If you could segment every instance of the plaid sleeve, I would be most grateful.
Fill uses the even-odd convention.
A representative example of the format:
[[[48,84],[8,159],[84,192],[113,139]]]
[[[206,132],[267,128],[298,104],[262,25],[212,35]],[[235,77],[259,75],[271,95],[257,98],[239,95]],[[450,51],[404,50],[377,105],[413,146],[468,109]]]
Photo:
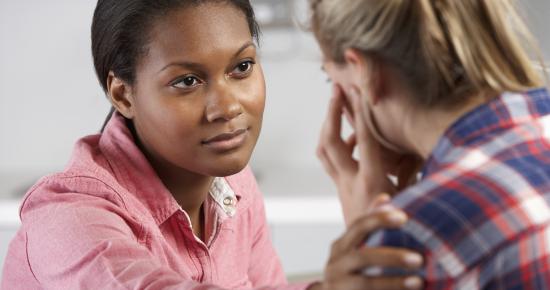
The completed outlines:
[[[425,264],[422,270],[414,272],[401,269],[389,268],[381,269],[381,273],[385,275],[418,275],[424,279],[426,289],[448,289],[452,284],[452,280],[445,269],[440,263],[439,259],[434,259],[434,255],[430,249],[416,237],[408,232],[407,227],[411,227],[407,225],[403,229],[396,229],[382,230],[377,232],[370,237],[367,242],[368,247],[382,246],[406,248],[417,252],[423,256],[425,261]],[[380,273],[380,271],[373,271],[370,273]]]
[[[535,290],[550,289],[550,225],[546,225],[528,232],[493,249],[490,254],[470,264],[464,264],[464,260],[458,258],[456,245],[434,248],[438,244],[436,238],[412,220],[400,230],[383,230],[376,233],[368,239],[367,246],[386,246],[407,248],[418,252],[424,256],[425,260],[424,268],[418,272],[409,272],[399,269],[382,268],[383,275],[392,275],[415,274],[420,275],[424,280],[426,289],[430,290],[449,289],[496,289]]]
[[[520,290],[535,289],[539,290],[550,289],[550,226],[544,226],[521,236],[507,244],[497,251],[479,266],[471,270],[462,280],[462,285],[468,285],[471,287],[463,289],[511,289]]]

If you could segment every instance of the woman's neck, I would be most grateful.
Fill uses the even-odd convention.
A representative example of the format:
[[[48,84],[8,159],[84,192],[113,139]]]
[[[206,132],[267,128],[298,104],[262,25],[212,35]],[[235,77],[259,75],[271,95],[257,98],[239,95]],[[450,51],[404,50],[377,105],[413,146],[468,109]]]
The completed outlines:
[[[466,97],[467,102],[453,109],[432,109],[434,108],[423,109],[417,108],[412,110],[406,115],[404,124],[403,133],[407,147],[423,158],[424,160],[428,159],[437,144],[447,129],[461,117],[479,106],[487,102],[486,98],[480,94],[472,97]]]
[[[155,169],[161,180],[177,202],[188,215],[193,229],[194,234],[202,240],[204,240],[205,218],[204,213],[205,209],[203,205],[209,193],[210,188],[214,178],[209,176],[200,175],[181,170],[156,166]]]
[[[204,202],[208,196],[211,185],[213,181],[214,177],[197,174],[178,168],[172,165],[160,164],[158,162],[150,161],[157,174],[171,194],[181,207],[188,215],[195,235],[202,240],[204,240],[205,218],[204,209]]]
[[[181,207],[189,214],[191,214],[199,211],[204,201],[208,195],[214,177],[201,175],[199,174],[189,172],[178,168],[171,168],[157,164],[153,166],[159,177]]]
[[[209,193],[214,177],[200,174],[183,169],[153,154],[147,150],[139,140],[137,133],[131,121],[128,121],[127,124],[134,137],[138,146],[148,160],[160,179],[179,205],[189,216],[195,234],[202,239],[202,235],[204,226],[204,212],[203,205]]]

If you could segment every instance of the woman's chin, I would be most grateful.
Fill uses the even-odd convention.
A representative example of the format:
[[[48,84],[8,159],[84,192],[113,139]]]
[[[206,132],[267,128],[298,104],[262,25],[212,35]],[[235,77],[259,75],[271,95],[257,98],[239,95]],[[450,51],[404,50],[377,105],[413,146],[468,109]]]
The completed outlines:
[[[247,165],[249,161],[249,158],[240,158],[235,160],[222,160],[221,162],[217,163],[215,167],[209,169],[209,176],[223,177],[230,176],[238,173],[244,169]]]
[[[228,168],[219,168],[219,170],[217,170],[210,176],[220,177],[224,177],[233,175],[238,173],[243,170],[246,166],[246,164],[245,164],[241,166],[235,166]]]

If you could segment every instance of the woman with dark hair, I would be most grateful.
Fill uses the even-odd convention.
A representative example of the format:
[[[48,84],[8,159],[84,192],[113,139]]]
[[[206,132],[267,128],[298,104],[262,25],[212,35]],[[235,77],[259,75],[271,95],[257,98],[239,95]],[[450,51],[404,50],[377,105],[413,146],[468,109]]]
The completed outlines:
[[[367,233],[379,227],[397,227],[407,219],[401,212],[379,211],[360,219],[336,242],[323,280],[314,284],[287,285],[280,263],[270,241],[262,199],[253,176],[247,165],[260,132],[265,96],[264,78],[256,55],[258,30],[250,3],[246,0],[199,1],[99,0],[95,12],[92,27],[92,48],[95,68],[100,82],[114,109],[101,133],[83,138],[76,145],[72,158],[64,172],[42,178],[27,194],[21,207],[22,226],[9,248],[1,289],[304,289],[310,285],[327,289],[387,289],[404,289],[408,277],[364,278],[357,270],[368,265],[387,265],[411,268],[420,267],[421,257],[406,250],[383,248],[358,248]]]

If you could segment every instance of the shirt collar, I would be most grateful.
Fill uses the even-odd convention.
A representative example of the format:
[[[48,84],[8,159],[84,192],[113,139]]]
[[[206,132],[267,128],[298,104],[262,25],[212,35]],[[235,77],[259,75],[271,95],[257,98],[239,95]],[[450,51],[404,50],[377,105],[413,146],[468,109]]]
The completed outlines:
[[[210,189],[210,195],[215,202],[223,211],[227,216],[232,217],[236,214],[236,207],[238,199],[237,196],[229,184],[225,179],[226,178],[216,177],[214,180]]]
[[[128,192],[136,197],[147,209],[152,215],[158,225],[163,223],[181,208],[172,195],[164,185],[144,155],[135,143],[133,136],[126,124],[126,119],[120,114],[115,112],[109,121],[100,139],[100,149],[105,155],[114,174],[116,179]],[[222,177],[217,177],[214,180],[210,189],[210,195],[219,207],[230,217],[234,215],[236,211],[236,204],[240,196],[238,196],[227,181]]]
[[[500,132],[523,123],[530,122],[546,115],[550,114],[550,96],[545,88],[531,90],[523,94],[515,93],[504,93],[485,104],[478,107],[461,117],[450,126],[438,142],[427,161],[422,172],[423,177],[435,171],[443,164],[445,158],[453,148],[460,147],[469,147],[484,143],[489,139]]]

